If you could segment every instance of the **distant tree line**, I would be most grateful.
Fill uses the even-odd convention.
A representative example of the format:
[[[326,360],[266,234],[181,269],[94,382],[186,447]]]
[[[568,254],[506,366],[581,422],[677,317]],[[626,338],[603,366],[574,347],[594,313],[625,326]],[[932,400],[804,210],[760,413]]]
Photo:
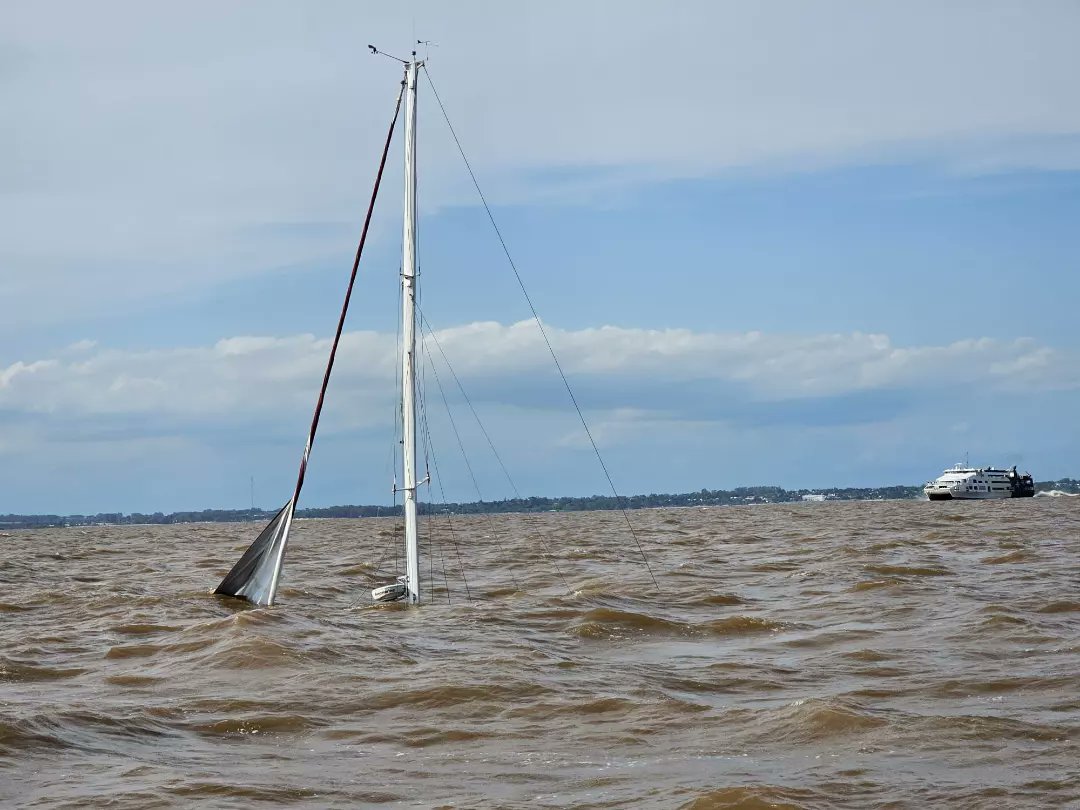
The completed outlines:
[[[922,486],[895,485],[886,487],[788,490],[773,486],[740,487],[732,490],[701,490],[693,493],[633,495],[617,499],[613,496],[596,495],[584,497],[534,497],[460,503],[421,503],[420,508],[423,513],[454,514],[520,513],[609,510],[623,508],[635,509],[667,507],[716,506],[800,502],[807,494],[831,500],[889,500],[922,498]],[[33,528],[114,524],[172,524],[177,523],[267,521],[276,513],[260,509],[209,510],[168,513],[100,513],[93,515],[0,515],[0,528]],[[350,518],[400,516],[401,506],[378,506],[347,505],[296,510],[299,518]],[[1080,493],[1080,480],[1067,478],[1035,484],[1037,491],[1057,490],[1075,494]]]

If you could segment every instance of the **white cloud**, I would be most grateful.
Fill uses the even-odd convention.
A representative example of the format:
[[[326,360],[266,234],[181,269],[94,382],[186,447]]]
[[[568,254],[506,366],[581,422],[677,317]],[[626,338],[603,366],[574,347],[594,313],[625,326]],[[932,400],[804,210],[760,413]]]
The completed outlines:
[[[362,209],[397,83],[394,64],[366,53],[368,39],[389,50],[410,41],[413,26],[441,44],[431,55],[432,71],[490,194],[503,201],[607,195],[631,183],[704,175],[732,167],[782,168],[930,157],[972,172],[1016,167],[1075,168],[1080,120],[1074,85],[1080,62],[1074,41],[1080,10],[1074,3],[976,3],[638,3],[618,2],[515,4],[421,2],[404,9],[369,4],[268,2],[157,4],[73,3],[18,4],[6,13],[0,32],[0,103],[14,125],[0,130],[0,218],[6,223],[0,250],[0,295],[22,321],[54,319],[211,284],[346,251]],[[425,87],[421,142],[425,205],[434,206],[474,199]]]
[[[1072,354],[1025,339],[1004,341],[988,338],[965,340],[943,346],[895,347],[885,335],[841,334],[807,336],[752,333],[732,334],[608,327],[573,331],[548,327],[549,336],[585,407],[606,412],[610,431],[621,432],[628,423],[654,418],[701,419],[697,399],[705,400],[714,419],[742,420],[753,405],[823,401],[877,392],[927,393],[966,387],[980,395],[1080,389],[1080,364]],[[90,417],[121,416],[160,421],[174,431],[177,420],[188,425],[242,424],[246,420],[296,420],[313,405],[330,341],[307,334],[281,338],[242,336],[221,340],[211,346],[139,351],[87,347],[76,357],[66,355],[16,362],[0,370],[0,408],[12,413],[49,415],[68,426]],[[481,322],[441,330],[436,337],[471,395],[491,405],[537,408],[561,400],[560,385],[535,323],[527,321],[509,325]],[[389,334],[354,332],[344,334],[330,394],[354,426],[384,421],[392,411],[396,370],[395,337]],[[442,373],[444,389],[453,387],[450,376]],[[437,397],[432,381],[429,399]]]
[[[608,327],[573,331],[549,327],[549,333],[617,484],[623,491],[678,491],[759,483],[805,486],[916,481],[969,452],[988,461],[1028,458],[1046,476],[1073,474],[1077,438],[1061,426],[1080,397],[1080,361],[1072,352],[1026,340],[971,339],[938,346],[896,346],[886,336],[861,334],[787,335],[755,332],[734,334]],[[121,509],[146,511],[244,505],[251,476],[256,477],[263,506],[288,497],[329,347],[327,338],[298,334],[286,337],[237,336],[199,347],[121,351],[104,345],[25,358],[0,369],[0,452],[9,512],[79,512]],[[480,322],[444,329],[437,334],[523,495],[601,492],[606,486],[534,324]],[[394,335],[354,331],[344,336],[327,400],[305,503],[385,502],[392,475],[396,373]],[[429,369],[426,394],[431,435],[450,500],[475,498]],[[457,399],[450,375],[439,373],[486,499],[512,494],[465,407]]]

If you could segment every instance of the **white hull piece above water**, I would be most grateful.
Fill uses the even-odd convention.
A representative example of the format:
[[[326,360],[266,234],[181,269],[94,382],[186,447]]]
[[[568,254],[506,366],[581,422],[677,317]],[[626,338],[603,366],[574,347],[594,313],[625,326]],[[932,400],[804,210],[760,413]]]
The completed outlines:
[[[940,477],[924,485],[924,492],[930,500],[974,500],[999,499],[1034,496],[1035,490],[1032,477],[1029,473],[1019,474],[1015,466],[1008,470],[997,468],[972,468],[958,464],[947,470]]]
[[[406,576],[399,576],[398,582],[378,587],[372,590],[371,594],[373,602],[391,602],[403,598],[406,594],[407,589],[405,584]]]

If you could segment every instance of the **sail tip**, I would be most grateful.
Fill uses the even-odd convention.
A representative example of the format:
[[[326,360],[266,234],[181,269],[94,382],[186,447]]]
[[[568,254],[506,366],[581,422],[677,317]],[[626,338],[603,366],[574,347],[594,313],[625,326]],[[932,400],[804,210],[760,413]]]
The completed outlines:
[[[216,588],[213,594],[246,600],[253,605],[261,607],[273,605],[288,536],[292,501],[290,501],[272,519]]]

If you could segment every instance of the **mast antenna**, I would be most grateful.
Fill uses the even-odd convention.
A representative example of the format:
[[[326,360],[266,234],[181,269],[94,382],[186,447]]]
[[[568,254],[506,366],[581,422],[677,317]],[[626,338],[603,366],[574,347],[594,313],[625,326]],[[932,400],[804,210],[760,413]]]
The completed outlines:
[[[425,62],[429,57],[429,51],[431,47],[438,47],[438,43],[430,40],[422,40],[416,39],[416,45],[423,45],[425,48]]]

